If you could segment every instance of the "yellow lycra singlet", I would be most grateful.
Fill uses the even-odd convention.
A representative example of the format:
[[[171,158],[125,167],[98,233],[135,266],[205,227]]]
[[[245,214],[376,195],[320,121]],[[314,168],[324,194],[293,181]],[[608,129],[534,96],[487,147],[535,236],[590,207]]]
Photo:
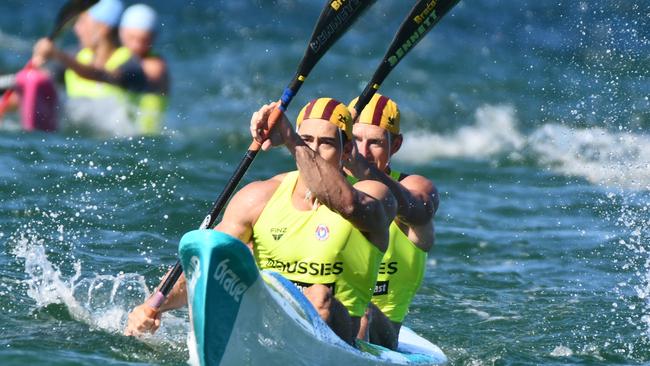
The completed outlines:
[[[363,316],[372,295],[383,253],[373,245],[349,222],[322,204],[316,210],[302,211],[293,208],[292,195],[299,173],[295,171],[287,174],[267,204],[253,228],[254,256],[260,268],[275,270],[298,285],[323,284],[333,287],[334,295],[348,310],[351,316]]]
[[[70,98],[90,98],[94,99],[105,98],[113,98],[128,107],[129,116],[136,124],[140,133],[150,135],[158,134],[167,104],[167,98],[162,95],[150,92],[136,93],[115,85],[83,78],[69,68],[65,73],[66,92]],[[127,47],[118,47],[106,62],[105,69],[110,72],[115,71],[131,59],[133,55]],[[84,48],[77,54],[76,59],[81,64],[88,65],[92,63],[94,56],[93,51],[88,48]]]
[[[394,220],[389,228],[389,245],[381,263],[372,301],[391,321],[401,323],[408,312],[410,304],[421,284],[425,275],[427,253],[416,246],[399,227]],[[398,182],[402,173],[392,170],[389,177]],[[357,182],[356,178],[347,177],[351,183]]]
[[[137,93],[137,97],[139,109],[137,115],[137,124],[140,128],[140,132],[147,135],[154,135],[160,133],[161,126],[168,103],[168,97],[160,91],[155,91],[149,90],[143,93]],[[150,51],[146,57],[160,58],[154,51]]]
[[[143,134],[152,135],[158,134],[160,131],[160,127],[167,105],[167,97],[156,93],[143,93],[137,95],[139,109],[137,119],[137,123],[140,129]]]
[[[126,100],[130,97],[128,92],[118,86],[83,78],[70,69],[65,70],[65,77],[66,91],[69,97],[76,98],[74,97],[97,98],[116,97]],[[132,57],[132,53],[125,47],[118,47],[112,54],[105,64],[105,69],[111,73],[127,62]],[[76,59],[80,64],[88,65],[93,61],[94,55],[93,51],[87,47],[78,52]]]

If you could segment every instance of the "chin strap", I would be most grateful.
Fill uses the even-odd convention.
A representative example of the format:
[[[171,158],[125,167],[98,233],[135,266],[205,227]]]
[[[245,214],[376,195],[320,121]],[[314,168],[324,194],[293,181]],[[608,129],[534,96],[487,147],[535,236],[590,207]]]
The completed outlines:
[[[340,146],[339,163],[339,168],[342,169],[343,167],[343,154],[344,150],[343,143],[343,137],[341,129],[337,129],[339,137]]]
[[[391,140],[391,133],[388,131],[386,131],[388,144],[388,152],[387,167],[389,167],[390,166],[391,154],[392,141]]]

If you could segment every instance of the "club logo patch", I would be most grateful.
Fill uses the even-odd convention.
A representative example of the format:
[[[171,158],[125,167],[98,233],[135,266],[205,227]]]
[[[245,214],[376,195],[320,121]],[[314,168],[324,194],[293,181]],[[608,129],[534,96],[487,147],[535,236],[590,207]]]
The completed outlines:
[[[315,233],[317,239],[321,241],[327,240],[329,237],[329,228],[325,225],[321,224],[317,226]]]
[[[279,228],[271,228],[270,230],[271,234],[275,241],[276,241],[280,240],[287,231],[287,229],[286,227],[283,227]]]

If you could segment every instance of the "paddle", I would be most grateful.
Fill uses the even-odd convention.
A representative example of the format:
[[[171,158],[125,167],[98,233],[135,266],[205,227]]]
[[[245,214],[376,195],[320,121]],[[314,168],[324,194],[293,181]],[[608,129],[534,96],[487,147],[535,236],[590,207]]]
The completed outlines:
[[[267,129],[271,129],[278,120],[300,88],[311,70],[326,52],[354,22],[364,10],[373,4],[376,0],[328,0],[317,22],[305,52],[294,77],[284,91],[281,97],[281,103],[278,108],[274,110],[269,118]],[[215,202],[210,212],[203,221],[199,229],[204,229],[212,226],[260,149],[261,145],[257,142],[253,141],[241,162]],[[161,284],[158,290],[147,302],[153,314],[162,304],[182,273],[181,261],[177,262]]]
[[[381,84],[392,70],[403,58],[449,10],[459,2],[459,0],[419,0],[414,6],[399,28],[392,41],[382,61],[357,101],[354,107],[357,116],[359,116],[364,107],[367,105],[379,88]]]
[[[69,0],[59,11],[56,17],[54,26],[47,37],[51,40],[53,40],[58,37],[66,24],[80,14],[98,2],[100,0]],[[8,106],[9,100],[14,91],[14,88],[9,88],[4,93],[0,102],[0,119],[3,115]],[[22,70],[29,69],[33,66],[29,60]]]

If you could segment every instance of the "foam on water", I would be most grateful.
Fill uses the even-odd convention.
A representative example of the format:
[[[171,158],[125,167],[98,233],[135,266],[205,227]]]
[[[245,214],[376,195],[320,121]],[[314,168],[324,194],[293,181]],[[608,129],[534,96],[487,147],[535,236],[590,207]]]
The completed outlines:
[[[60,312],[61,306],[49,306],[60,303],[72,319],[109,338],[120,337],[126,324],[129,311],[148,297],[150,293],[144,276],[138,273],[111,269],[106,263],[113,257],[118,268],[124,265],[124,254],[131,250],[134,257],[151,264],[151,254],[155,245],[165,240],[165,228],[154,222],[146,225],[138,219],[154,215],[163,220],[171,217],[166,207],[161,209],[157,205],[167,201],[177,201],[175,180],[178,175],[164,161],[149,157],[149,139],[108,140],[92,148],[71,138],[69,145],[53,146],[50,150],[58,164],[42,162],[36,149],[34,161],[28,164],[36,173],[49,168],[48,184],[31,189],[20,186],[34,198],[21,200],[13,195],[9,196],[7,203],[17,208],[9,214],[19,219],[19,226],[6,226],[2,237],[10,263],[16,270],[16,284],[1,283],[0,289],[10,291],[20,290],[15,295],[25,302],[27,313],[47,313],[55,318],[68,317]],[[153,352],[168,357],[169,351],[183,356],[188,351],[184,341],[188,331],[187,310],[179,310],[164,314],[161,328],[153,335],[146,335],[140,339],[148,345],[141,352],[133,352],[132,347],[114,348],[126,360]],[[125,217],[123,209],[131,203],[145,207],[137,217]],[[113,157],[123,148],[130,148],[131,158],[119,160]],[[137,197],[127,203],[125,196]]]
[[[425,131],[411,131],[405,133],[404,144],[395,159],[413,163],[424,163],[436,158],[483,158],[520,150],[524,146],[526,139],[517,129],[515,111],[512,106],[502,105],[497,106],[489,105],[484,105],[475,112],[475,124],[460,127],[454,134],[442,135]]]
[[[650,190],[650,136],[623,131],[615,132],[601,128],[572,128],[560,124],[548,123],[526,135],[519,131],[515,110],[512,106],[502,105],[484,105],[476,111],[474,124],[461,127],[455,132],[450,134],[440,134],[423,131],[410,131],[405,133],[404,145],[394,159],[407,163],[422,164],[438,158],[494,159],[505,158],[517,161],[527,156],[541,166],[563,175],[581,177],[596,185],[637,190]]]
[[[556,357],[569,357],[573,356],[574,352],[569,348],[561,345],[554,348],[550,355]]]
[[[539,163],[563,174],[583,177],[593,183],[610,187],[620,187],[638,190],[650,190],[650,137],[626,132],[613,133],[602,128],[574,129],[558,124],[547,124],[534,132],[528,139],[528,146],[537,155]]]
[[[90,136],[101,137],[125,137],[136,136],[140,133],[134,120],[134,111],[130,111],[124,104],[116,100],[105,99],[95,100],[85,98],[79,99],[68,99],[65,103],[65,116],[61,124],[64,131],[79,131]]]

